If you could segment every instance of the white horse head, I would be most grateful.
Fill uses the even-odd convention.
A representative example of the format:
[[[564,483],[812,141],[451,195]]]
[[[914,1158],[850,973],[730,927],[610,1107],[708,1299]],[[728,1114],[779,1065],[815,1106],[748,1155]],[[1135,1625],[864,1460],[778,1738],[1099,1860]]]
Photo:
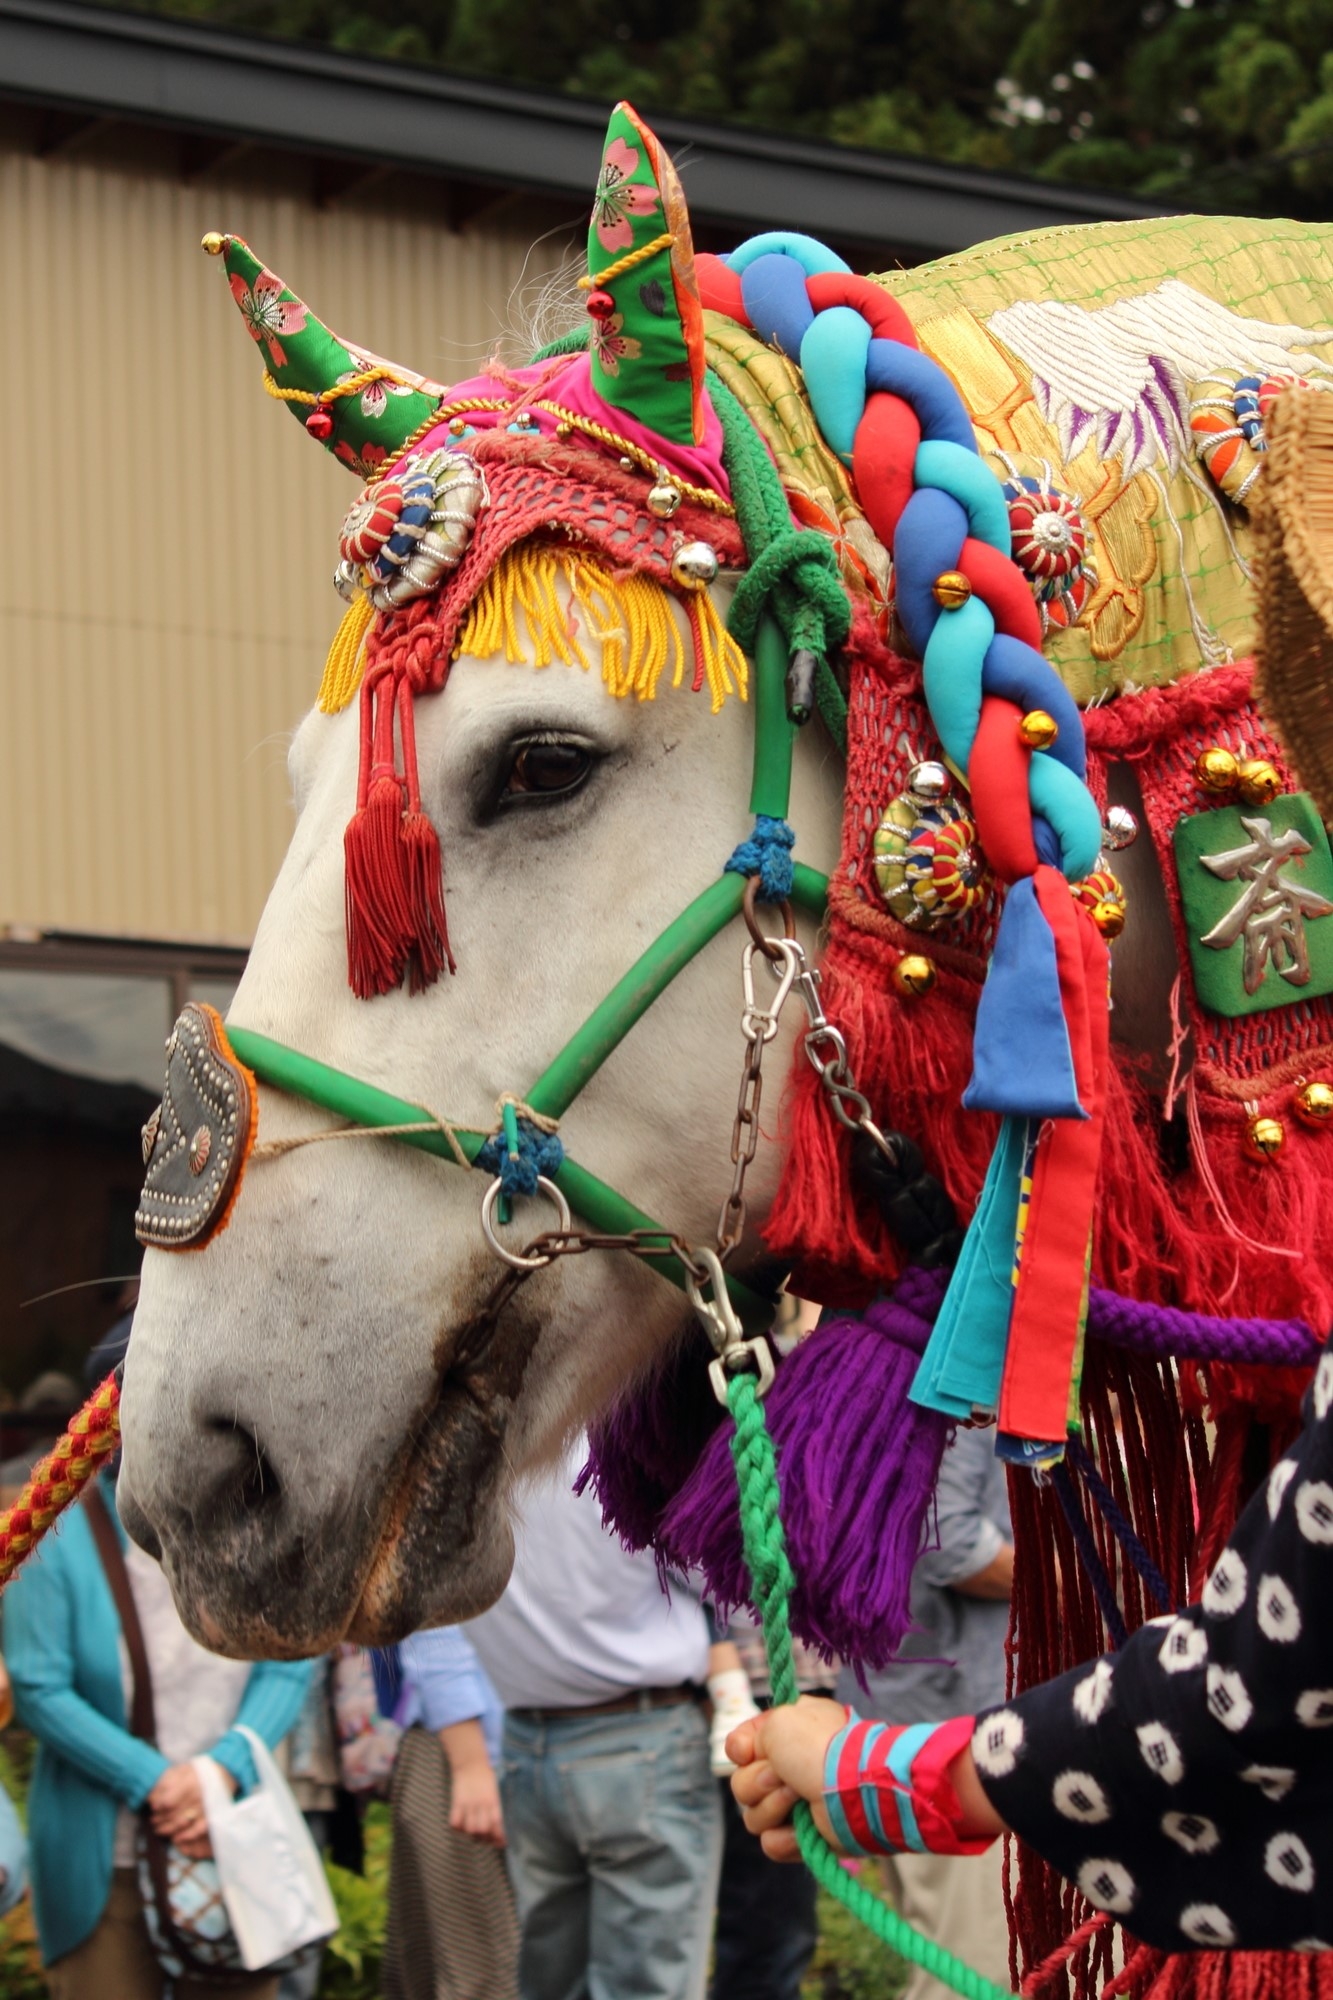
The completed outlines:
[[[594,274],[639,231],[647,244],[623,313],[608,314],[594,289],[595,351],[445,393],[342,345],[235,239],[209,239],[273,375],[311,431],[363,475],[393,466],[344,524],[342,577],[362,608],[372,597],[390,633],[454,600],[472,623],[434,629],[422,700],[381,687],[389,744],[366,751],[345,683],[304,720],[290,752],[298,824],[231,1011],[230,1026],[258,1032],[464,1128],[494,1130],[499,1096],[524,1093],[649,944],[710,883],[746,832],[755,735],[751,708],[724,689],[746,670],[723,628],[741,545],[729,518],[717,420],[702,404],[702,338],[673,305],[673,287],[692,284],[680,194],[650,135],[621,115],[594,221]],[[260,1155],[249,1164],[227,1229],[193,1252],[148,1251],[125,1386],[120,1506],[131,1533],[162,1558],[187,1621],[212,1645],[244,1655],[314,1652],[347,1632],[370,1639],[479,1611],[503,1588],[512,1554],[505,1498],[517,1473],[551,1455],[689,1318],[681,1292],[645,1264],[603,1255],[561,1259],[529,1280],[481,1351],[458,1343],[503,1271],[479,1226],[484,1181],[385,1137],[274,1149],[283,1139],[328,1135],[336,1122],[307,1103],[260,1088]],[[572,1157],[688,1241],[711,1241],[732,1174],[730,1151],[742,1054],[739,924],[702,949],[578,1095],[560,1129]],[[382,966],[350,988],[344,902],[356,900],[347,821],[388,757],[409,763],[443,855],[455,972],[410,993]],[[827,871],[837,855],[842,760],[815,730],[797,757],[790,807],[803,861]],[[770,1102],[746,1193],[760,1221],[778,1177],[775,1105],[792,1024],[769,1058]],[[412,524],[402,466],[436,466],[427,519],[398,547],[374,523]],[[555,1219],[536,1198],[517,1202],[515,1248]],[[753,1224],[733,1263],[752,1274],[764,1256]],[[665,212],[676,242],[653,244]]]
[[[956,384],[921,349],[901,305],[807,238],[762,237],[696,273],[680,191],[651,134],[622,106],[613,117],[590,233],[589,342],[445,391],[341,344],[235,239],[214,239],[278,395],[369,484],[344,524],[339,578],[353,604],[291,758],[298,824],[230,1016],[240,1056],[257,1035],[470,1133],[495,1132],[506,1093],[524,1100],[599,1004],[744,842],[747,873],[789,814],[803,864],[831,874],[829,986],[878,1111],[926,1146],[955,1199],[977,1210],[986,1245],[961,1258],[920,1376],[894,1381],[889,1422],[963,1415],[1000,1406],[1011,1314],[1020,1358],[1050,1326],[1076,1351],[1106,1074],[1107,936],[1123,921],[1122,889],[1099,861],[1103,823],[1086,784],[1084,723],[1041,644],[1030,581],[1010,561],[1010,517]],[[121,1504],[129,1532],[162,1557],[187,1620],[211,1645],[246,1656],[317,1651],[344,1634],[372,1640],[480,1611],[503,1588],[510,1564],[507,1492],[670,1344],[689,1314],[666,1277],[623,1256],[562,1257],[539,1270],[494,1321],[481,1315],[501,1268],[483,1231],[478,1180],[385,1136],[346,1134],[302,1096],[260,1088],[261,1138],[225,1229],[194,1250],[150,1251],[125,1379]],[[740,927],[713,936],[559,1109],[570,1158],[690,1244],[708,1244],[731,1179],[741,1047]],[[914,1246],[937,1262],[958,1244],[947,1200],[912,1145],[887,1143],[865,1169],[823,1107],[783,1156],[771,1082],[732,1275],[771,1292],[758,1226],[783,1179],[768,1235],[864,1304]],[[799,732],[790,788],[772,782],[815,685],[836,705],[827,656],[850,631],[854,753],[844,811],[842,761],[817,727]],[[1069,1390],[1058,1366],[1029,1372],[1011,1444],[1046,1452],[1063,1437]],[[1016,1261],[1016,1231],[1060,1209],[1066,1176],[1077,1190],[1056,1258]],[[930,1487],[920,1473],[894,1530],[911,1559]],[[925,676],[890,650],[886,574],[893,541],[896,615]],[[970,1104],[1005,1117],[999,1146],[962,1101],[977,1021]],[[722,619],[754,650],[758,705],[736,699],[747,665]],[[519,1244],[553,1219],[524,1199],[513,1227]],[[955,918],[962,947],[920,948],[924,931]],[[792,1228],[804,1176],[818,1228]],[[790,1014],[765,1070],[775,1079],[792,1042]],[[979,966],[999,930],[979,1009]],[[964,1334],[982,1324],[977,1370]]]
[[[148,1251],[126,1382],[121,1506],[132,1533],[161,1554],[186,1617],[211,1642],[243,1654],[315,1650],[348,1629],[370,1636],[469,1615],[502,1589],[511,1556],[504,1497],[515,1474],[551,1453],[679,1326],[689,1310],[670,1283],[621,1255],[566,1258],[531,1279],[506,1313],[483,1371],[455,1381],[450,1365],[458,1335],[503,1271],[480,1233],[482,1180],[388,1140],[369,1138],[307,1147],[250,1165],[231,1225],[197,1254]],[[459,972],[415,996],[400,989],[366,1003],[348,990],[343,925],[343,829],[357,782],[357,715],[308,715],[290,753],[299,820],[229,1017],[466,1126],[491,1128],[500,1092],[523,1092],[643,949],[713,878],[744,827],[753,724],[738,701],[712,716],[706,698],[680,689],[646,703],[610,699],[595,673],[459,658],[441,695],[419,705],[422,791],[448,857],[449,924]],[[689,1240],[710,1240],[731,1175],[729,1148],[741,1057],[739,937],[721,934],[673,984],[575,1101],[561,1130],[572,1155]],[[841,774],[837,756],[813,741],[797,762],[791,813],[810,861],[826,869],[836,856]],[[328,1116],[261,1089],[262,1139],[331,1127]],[[761,1217],[778,1174],[773,1116],[751,1173],[752,1211]],[[533,1200],[515,1213],[515,1246],[552,1220]],[[534,789],[532,745],[566,790]]]

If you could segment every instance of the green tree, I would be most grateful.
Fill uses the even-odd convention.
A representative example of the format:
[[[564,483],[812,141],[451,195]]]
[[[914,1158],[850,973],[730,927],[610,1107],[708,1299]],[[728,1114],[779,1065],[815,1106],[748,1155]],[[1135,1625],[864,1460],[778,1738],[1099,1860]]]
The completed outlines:
[[[628,95],[647,113],[667,111],[852,145],[1138,192],[1194,207],[1321,217],[1333,208],[1333,0],[1102,0],[1081,6],[1067,0],[738,0],[562,0],[401,0],[387,19],[366,0],[141,0],[144,7],[289,39],[448,68],[603,100]]]

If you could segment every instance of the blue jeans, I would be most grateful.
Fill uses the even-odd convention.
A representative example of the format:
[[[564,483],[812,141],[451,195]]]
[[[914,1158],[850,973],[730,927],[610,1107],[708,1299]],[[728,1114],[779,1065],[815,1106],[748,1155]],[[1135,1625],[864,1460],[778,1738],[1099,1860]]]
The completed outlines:
[[[722,1847],[721,1801],[709,1767],[707,1727],[700,1707],[690,1703],[599,1717],[564,1716],[540,1722],[511,1714],[506,1717],[502,1763],[502,1795],[510,1866],[521,1932],[519,1979],[521,2000],[702,2000]]]

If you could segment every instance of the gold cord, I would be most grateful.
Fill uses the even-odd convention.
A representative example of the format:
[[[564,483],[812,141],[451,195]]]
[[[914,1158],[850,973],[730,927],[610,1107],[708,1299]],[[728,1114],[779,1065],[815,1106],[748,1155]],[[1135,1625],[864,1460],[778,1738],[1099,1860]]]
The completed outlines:
[[[578,288],[586,291],[604,286],[665,249],[673,247],[675,238],[672,232],[667,231],[635,250],[628,252],[596,274],[583,276],[578,281]]]

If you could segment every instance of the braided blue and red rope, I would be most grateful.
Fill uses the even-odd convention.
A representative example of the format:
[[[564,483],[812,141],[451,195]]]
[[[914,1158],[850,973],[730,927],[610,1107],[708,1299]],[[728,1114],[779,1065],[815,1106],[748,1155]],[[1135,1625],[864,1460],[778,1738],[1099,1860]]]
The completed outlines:
[[[969,785],[981,845],[1008,893],[978,1014],[968,1106],[1005,1119],[982,1198],[913,1391],[917,1400],[961,1418],[979,1407],[998,1409],[1002,1452],[1021,1459],[1060,1448],[1086,1311],[1089,1246],[1107,1062],[1108,964],[1105,941],[1067,887],[1097,867],[1101,818],[1088,790],[1082,718],[1059,677],[1040,654],[1040,618],[1025,577],[1011,558],[1010,522],[1000,483],[980,455],[965,404],[948,373],[921,351],[903,306],[812,239],[788,232],[753,238],[724,259],[697,258],[702,303],[750,327],[799,365],[824,439],[849,467],[868,522],[893,556],[898,617],[922,663],[925,698],[945,754]],[[1037,708],[1054,717],[1058,732],[1047,748],[1029,748],[1018,725]],[[954,571],[966,588],[935,593],[936,582]]]

